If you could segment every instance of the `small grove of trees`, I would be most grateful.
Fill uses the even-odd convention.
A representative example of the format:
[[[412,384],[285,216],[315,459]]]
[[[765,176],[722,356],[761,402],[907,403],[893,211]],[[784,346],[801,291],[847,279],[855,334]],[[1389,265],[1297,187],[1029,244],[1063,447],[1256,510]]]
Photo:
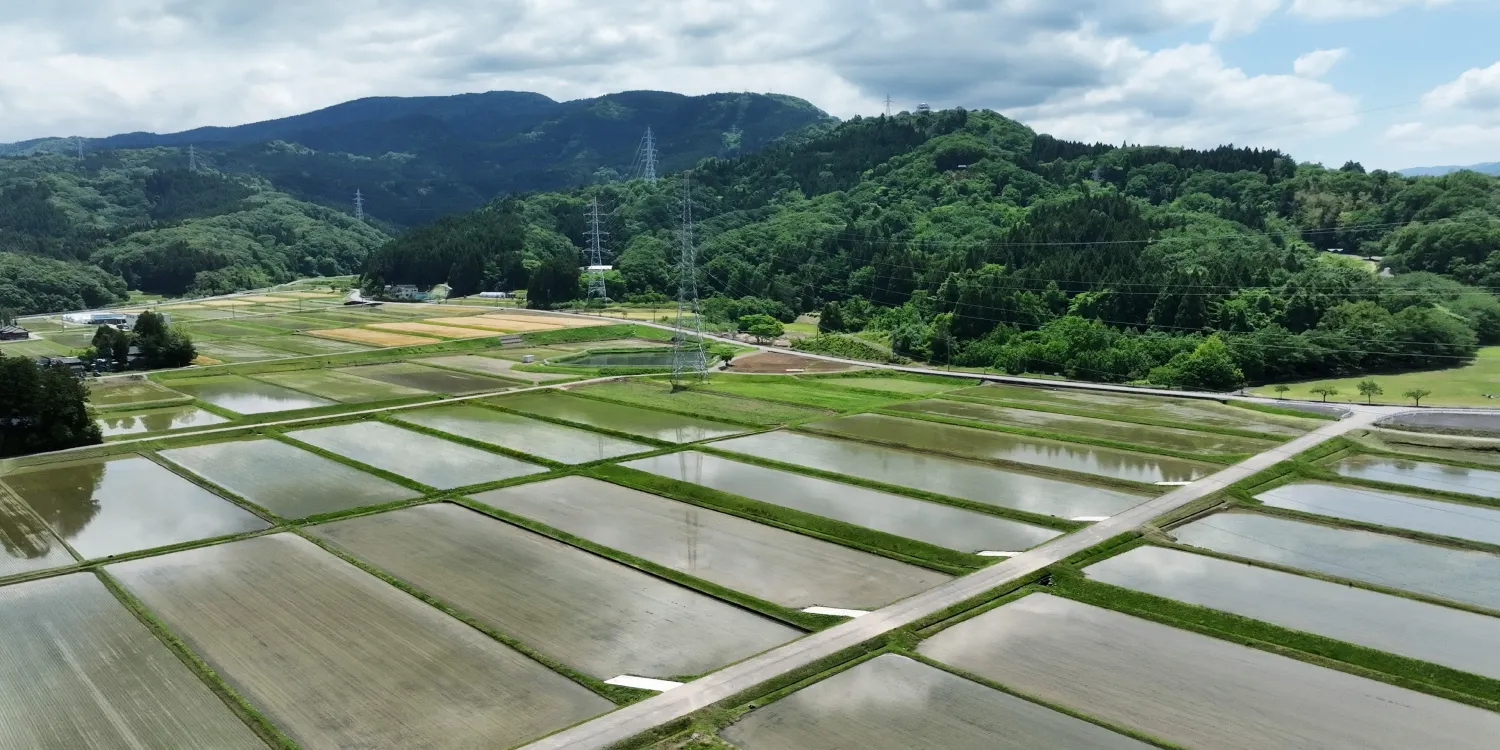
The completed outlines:
[[[761,314],[751,314],[740,317],[738,321],[739,328],[751,336],[759,343],[765,343],[776,339],[783,335],[784,327],[782,323],[769,315]]]
[[[102,435],[87,406],[87,388],[69,369],[60,366],[40,367],[30,358],[6,357],[0,354],[0,456],[14,456],[101,443]]]
[[[123,366],[130,364],[130,349],[138,347],[140,356],[134,365],[146,369],[162,369],[182,367],[191,363],[198,356],[190,337],[182,331],[167,325],[165,317],[153,311],[147,311],[140,314],[132,331],[128,332],[102,325],[94,335],[87,357],[109,359]]]

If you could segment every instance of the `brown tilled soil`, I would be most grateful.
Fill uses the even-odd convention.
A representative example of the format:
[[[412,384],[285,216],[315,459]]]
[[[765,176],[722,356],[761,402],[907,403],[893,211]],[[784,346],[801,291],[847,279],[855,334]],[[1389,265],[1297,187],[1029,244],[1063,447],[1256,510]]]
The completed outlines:
[[[774,352],[761,352],[734,358],[728,368],[730,372],[761,373],[784,373],[796,370],[807,372],[834,372],[858,369],[854,366]]]

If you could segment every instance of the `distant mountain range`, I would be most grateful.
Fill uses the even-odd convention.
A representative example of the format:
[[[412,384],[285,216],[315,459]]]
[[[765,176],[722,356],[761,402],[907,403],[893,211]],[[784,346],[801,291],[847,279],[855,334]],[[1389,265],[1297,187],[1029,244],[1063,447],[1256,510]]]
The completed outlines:
[[[503,91],[440,97],[384,97],[360,99],[302,115],[232,127],[206,127],[172,134],[130,133],[82,141],[87,154],[124,149],[181,148],[181,165],[187,166],[186,148],[193,145],[199,164],[221,172],[252,175],[297,198],[351,211],[356,189],[363,195],[369,217],[392,228],[411,226],[473,208],[505,193],[564,189],[629,175],[647,127],[654,129],[661,173],[683,169],[703,158],[752,152],[792,131],[837,121],[805,100],[783,95],[734,93],[690,97],[669,92],[631,91],[560,103],[537,93]],[[74,152],[78,139],[48,138],[0,145],[0,156]]]
[[[1408,176],[1442,176],[1456,171],[1467,170],[1500,176],[1500,162],[1490,162],[1464,166],[1449,166],[1419,167],[1400,170],[1401,174]]]

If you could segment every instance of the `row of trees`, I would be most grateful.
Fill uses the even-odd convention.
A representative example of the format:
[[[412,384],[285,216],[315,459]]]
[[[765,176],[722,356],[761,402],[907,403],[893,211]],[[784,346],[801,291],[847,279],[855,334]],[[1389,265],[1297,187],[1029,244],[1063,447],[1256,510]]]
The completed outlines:
[[[88,408],[86,386],[68,369],[62,366],[40,367],[32,359],[0,355],[0,458],[101,443],[102,435]]]
[[[1366,398],[1368,404],[1372,404],[1374,398],[1384,394],[1384,388],[1374,379],[1364,379],[1357,384],[1357,389],[1360,395]],[[1412,388],[1403,392],[1403,397],[1412,400],[1419,407],[1422,399],[1432,395],[1432,390],[1423,388]],[[1309,389],[1310,392],[1321,397],[1323,402],[1327,402],[1329,398],[1340,393],[1339,388],[1328,385],[1319,385]],[[1279,384],[1273,390],[1282,397],[1292,389],[1284,384]]]

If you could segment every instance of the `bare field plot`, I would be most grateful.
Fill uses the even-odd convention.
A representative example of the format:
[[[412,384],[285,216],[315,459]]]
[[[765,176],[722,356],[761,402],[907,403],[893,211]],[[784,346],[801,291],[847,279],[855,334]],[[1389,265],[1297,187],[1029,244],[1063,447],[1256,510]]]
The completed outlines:
[[[249,339],[245,343],[305,356],[368,351],[371,347],[333,339],[323,339],[310,336],[292,335],[275,335]]]
[[[34,339],[8,342],[0,342],[0,355],[16,357],[69,356],[74,354],[77,349],[43,338],[32,338]]]
[[[366,327],[376,330],[415,334],[447,339],[479,338],[496,335],[494,332],[461,327],[437,325],[419,322],[395,322],[393,323],[378,323],[372,324]]]
[[[566,379],[572,376],[554,373],[534,373],[513,370],[517,361],[490,356],[468,355],[455,355],[424,358],[413,363],[459,370],[502,378],[535,382]]]
[[[808,428],[880,443],[909,447],[978,460],[996,459],[1144,483],[1192,481],[1212,473],[1217,469],[1207,464],[1101,447],[1013,435],[980,429],[877,414],[859,414],[835,420],[810,424]]]
[[[848,440],[778,431],[715,442],[713,448],[895,485],[909,487],[958,498],[1056,517],[1109,516],[1143,503],[1147,497],[1112,489],[999,469],[983,464]]]
[[[492,400],[494,404],[519,411],[628,434],[639,435],[669,442],[686,443],[741,433],[746,430],[732,425],[647,409],[604,402],[578,397],[555,391],[534,391]]]
[[[572,328],[593,327],[617,324],[613,321],[567,315],[534,314],[522,312],[487,312],[479,317],[494,321],[511,321],[524,324],[546,325],[555,328],[559,327]]]
[[[335,402],[305,394],[282,387],[236,375],[220,375],[194,378],[187,378],[173,381],[174,387],[186,394],[229,411],[246,415],[308,409],[334,405]]]
[[[244,509],[201,488],[148,459],[134,456],[109,460],[88,460],[51,468],[34,469],[6,476],[3,480],[64,540],[88,560],[180,543],[263,529],[270,525]]]
[[[832,362],[776,352],[756,352],[736,357],[730,362],[731,371],[749,373],[835,372],[858,369],[853,366],[842,363]]]
[[[568,355],[571,351],[558,346],[552,347],[529,347],[502,349],[492,352],[492,356],[498,357],[515,361],[519,363],[525,356],[532,356],[538,363],[552,357]]]
[[[817,748],[821,750],[909,750],[913,748],[941,748],[945,750],[1031,750],[1042,747],[1093,750],[1137,748],[1144,750],[1151,746],[1087,722],[895,654],[884,654],[755,710],[721,732],[722,736],[744,750],[784,750],[788,748]]]
[[[145,403],[185,398],[184,394],[167,388],[145,379],[112,379],[88,384],[90,402],[97,406],[119,406],[137,403]]]
[[[1491,746],[1500,729],[1498,714],[1084,604],[1035,593],[939,633],[920,646],[921,653],[1028,694],[1189,747],[1258,750],[1265,748],[1481,748]]]
[[[1481,507],[1359,487],[1310,482],[1300,482],[1281,486],[1257,495],[1257,499],[1268,506],[1404,529],[1500,545],[1500,509]]]
[[[198,353],[223,362],[234,363],[283,359],[292,355],[287,352],[258,346],[242,341],[223,339],[195,342]]]
[[[302,317],[298,317],[294,314],[290,314],[256,318],[254,324],[260,327],[288,331],[301,331],[318,328],[325,328],[329,326],[328,321],[318,319],[310,311]]]
[[[496,335],[500,333],[511,333],[558,329],[563,326],[536,322],[531,322],[492,318],[488,316],[430,318],[424,322],[441,326],[449,326],[482,330],[474,331],[480,335]]]
[[[336,294],[321,292],[293,291],[277,291],[267,295],[279,298],[306,299],[329,298],[333,298],[337,296]]]
[[[1316,419],[1291,417],[1268,414],[1205,399],[1180,399],[1077,389],[1059,389],[996,384],[992,383],[956,392],[961,395],[985,399],[997,399],[1018,402],[1033,402],[1095,413],[1091,415],[1109,419],[1113,414],[1252,431],[1294,437],[1322,426],[1324,422]]]
[[[1407,485],[1414,487],[1500,499],[1500,471],[1479,470],[1433,463],[1369,456],[1356,456],[1340,461],[1331,468],[1341,475],[1353,478]]]
[[[1182,543],[1227,554],[1423,594],[1500,610],[1500,555],[1426,544],[1398,537],[1300,522],[1251,513],[1223,513],[1177,528],[1170,532]]]
[[[245,302],[262,303],[281,303],[287,301],[280,296],[258,295],[253,296],[247,296],[236,298],[237,300]]]
[[[948,580],[948,576],[696,506],[586,478],[566,477],[474,495],[475,500],[673,569],[788,607],[824,606],[873,610]]]
[[[1089,417],[1080,417],[981,404],[970,402],[933,399],[895,405],[888,408],[893,411],[935,415],[1072,434],[1182,452],[1205,454],[1224,454],[1259,453],[1276,446],[1276,442],[1182,429],[1152,427]]]
[[[610,436],[475,406],[444,406],[426,409],[398,411],[391,415],[397,420],[567,464],[587,463],[630,454],[651,451],[655,447]]]
[[[414,388],[427,392],[459,395],[473,393],[506,390],[524,385],[515,381],[497,379],[488,377],[433,368],[406,362],[388,364],[368,365],[340,369],[335,371],[409,388]]]
[[[231,684],[304,748],[410,748],[507,747],[609,710],[612,705],[586,689],[298,537],[280,534],[109,566],[110,571]]]
[[[704,486],[783,507],[961,551],[973,553],[986,550],[1021,551],[1059,536],[1062,532],[968,510],[725,459],[701,453],[689,451],[641,459],[624,464],[630,468]]]
[[[418,497],[417,492],[315,454],[272,439],[259,439],[219,443],[162,451],[162,457],[284,518],[300,518]]]
[[[0,588],[0,631],[5,633],[5,647],[0,649],[0,745],[9,748],[53,748],[114,750],[118,748],[266,748],[264,743],[90,573],[79,573]]]
[[[257,375],[255,379],[342,403],[357,403],[408,398],[428,395],[427,391],[360,377],[336,370],[318,369],[307,369]]]
[[[228,422],[226,418],[190,405],[128,412],[108,412],[96,419],[104,437],[161,432],[172,430],[211,426]]]
[[[1098,581],[1269,622],[1286,627],[1494,678],[1500,680],[1500,650],[1492,645],[1500,641],[1500,619],[1316,579],[1180,551],[1150,546],[1134,549],[1086,568],[1087,577]]]
[[[902,394],[926,395],[955,390],[975,385],[977,381],[954,378],[951,382],[945,383],[896,377],[875,377],[852,377],[832,378],[821,381],[833,385]]]
[[[798,630],[598,556],[454,505],[437,503],[314,527],[311,531],[361,559],[490,624],[494,628],[581,671],[605,679],[624,674],[659,678],[704,673],[801,636]]]
[[[545,467],[379,422],[364,422],[288,432],[290,437],[322,449],[439,489],[449,489],[480,484],[547,471]]]
[[[589,386],[579,392],[645,407],[701,414],[706,417],[728,419],[749,424],[768,425],[784,424],[829,416],[826,410],[690,389],[675,391],[665,382],[637,378],[610,382]]]
[[[305,333],[309,335],[380,347],[410,346],[437,343],[439,339],[359,328],[340,328],[338,329],[310,330]]]
[[[64,547],[59,540],[33,513],[18,496],[0,483],[0,578],[73,564],[76,560]]]

